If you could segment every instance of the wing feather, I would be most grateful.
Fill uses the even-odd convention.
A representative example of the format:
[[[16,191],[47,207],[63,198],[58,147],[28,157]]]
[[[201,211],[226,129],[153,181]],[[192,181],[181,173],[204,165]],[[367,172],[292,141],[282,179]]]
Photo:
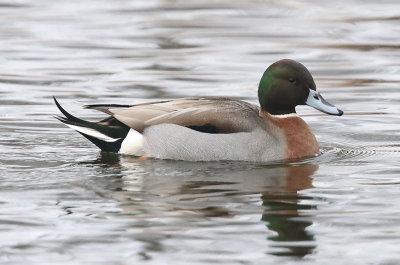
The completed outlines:
[[[258,106],[242,101],[234,99],[222,98],[183,98],[183,99],[135,105],[128,107],[108,108],[102,107],[102,111],[110,113],[118,120],[128,126],[140,132],[144,130],[148,126],[166,123],[175,124],[187,127],[206,126],[212,126],[218,129],[218,132],[224,133],[243,132],[252,130],[261,123]]]

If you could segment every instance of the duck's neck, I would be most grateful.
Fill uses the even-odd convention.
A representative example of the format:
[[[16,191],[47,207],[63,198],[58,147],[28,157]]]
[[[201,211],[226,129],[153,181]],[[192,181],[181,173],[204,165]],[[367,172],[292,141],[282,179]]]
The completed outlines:
[[[286,138],[287,147],[285,153],[285,159],[297,159],[302,157],[313,156],[319,152],[319,148],[318,143],[315,137],[307,123],[296,114],[294,113],[283,115],[272,115],[265,111],[261,111],[261,115],[268,119],[275,125],[282,130]]]
[[[295,108],[289,109],[283,109],[268,107],[268,105],[265,109],[265,111],[272,115],[285,115],[296,114]]]

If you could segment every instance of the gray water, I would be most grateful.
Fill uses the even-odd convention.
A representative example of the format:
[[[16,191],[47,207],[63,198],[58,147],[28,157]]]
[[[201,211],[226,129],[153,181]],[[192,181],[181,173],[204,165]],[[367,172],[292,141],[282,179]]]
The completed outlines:
[[[400,1],[330,1],[230,1],[226,0],[186,1],[21,1],[0,1],[0,263],[7,264],[341,264],[400,264],[400,95]],[[260,164],[232,162],[197,163],[155,160],[138,161],[133,158],[99,153],[96,147],[52,117],[59,114],[52,100],[55,95],[67,110],[79,117],[92,120],[103,118],[102,114],[81,108],[83,104],[104,103],[132,104],[155,100],[194,96],[228,96],[257,103],[257,84],[264,70],[273,62],[285,58],[292,58],[305,64],[314,76],[317,86],[326,99],[345,111],[343,117],[327,116],[307,107],[298,107],[298,112],[312,128],[322,146],[319,157],[298,161]]]

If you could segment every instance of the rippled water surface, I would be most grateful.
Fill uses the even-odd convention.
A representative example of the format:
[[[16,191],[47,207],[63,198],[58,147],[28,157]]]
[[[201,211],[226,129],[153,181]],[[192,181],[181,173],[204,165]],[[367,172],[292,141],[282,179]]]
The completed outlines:
[[[208,1],[0,1],[0,262],[6,264],[305,264],[400,264],[400,25],[400,1],[230,1],[224,0]],[[264,70],[273,62],[283,58],[297,59],[308,67],[325,98],[346,111],[343,117],[327,116],[307,107],[298,107],[298,112],[311,126],[321,145],[322,153],[319,157],[288,163],[255,164],[232,162],[196,163],[154,160],[139,161],[132,158],[99,153],[95,146],[53,118],[58,112],[52,100],[55,95],[67,110],[80,117],[95,120],[105,116],[80,107],[85,104],[98,103],[132,104],[153,100],[192,96],[229,96],[257,103],[257,84]]]

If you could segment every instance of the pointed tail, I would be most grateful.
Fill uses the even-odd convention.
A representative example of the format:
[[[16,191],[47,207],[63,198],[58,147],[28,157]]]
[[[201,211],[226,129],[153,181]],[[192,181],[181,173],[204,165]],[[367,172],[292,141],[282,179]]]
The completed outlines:
[[[53,97],[56,105],[65,117],[60,116],[56,116],[56,118],[81,134],[98,147],[104,152],[112,152],[117,153],[120,149],[122,143],[128,133],[130,128],[112,117],[112,116],[106,119],[99,122],[91,122],[80,119],[72,115],[65,110],[61,106],[58,102],[55,97]]]

